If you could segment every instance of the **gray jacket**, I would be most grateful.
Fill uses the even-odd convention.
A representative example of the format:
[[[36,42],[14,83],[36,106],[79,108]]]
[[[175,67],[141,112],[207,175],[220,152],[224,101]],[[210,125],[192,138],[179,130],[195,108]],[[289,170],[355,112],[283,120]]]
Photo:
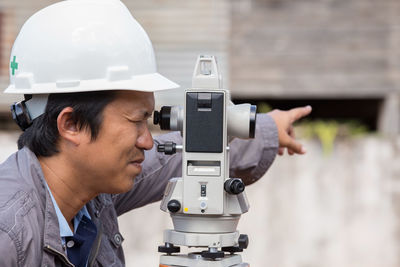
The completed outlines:
[[[0,266],[73,266],[68,259],[61,241],[56,213],[49,193],[46,188],[43,174],[37,158],[29,149],[24,148],[8,158],[0,167]],[[161,199],[165,187],[169,178],[181,176],[181,158],[180,154],[169,156],[156,152],[155,147],[145,153],[146,159],[143,163],[143,171],[136,179],[133,188],[127,193],[116,195],[102,194],[88,202],[86,206],[92,219],[98,228],[98,234],[89,257],[89,266],[124,266],[124,257],[121,245],[123,239],[119,231],[117,217],[128,211]],[[256,139],[252,140],[233,140],[230,145],[231,149],[231,177],[241,177],[247,179],[247,183],[257,180],[264,174],[273,161],[278,149],[278,139],[276,126],[269,115],[259,115],[257,119]],[[155,146],[166,141],[182,142],[179,133],[173,132],[155,138]]]

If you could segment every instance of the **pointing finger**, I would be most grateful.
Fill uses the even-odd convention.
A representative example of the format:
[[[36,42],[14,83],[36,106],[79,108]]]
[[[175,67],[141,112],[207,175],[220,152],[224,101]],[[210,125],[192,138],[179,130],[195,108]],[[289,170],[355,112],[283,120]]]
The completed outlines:
[[[312,111],[312,107],[308,105],[308,106],[296,108],[289,110],[290,115],[292,123],[298,120],[303,117],[307,116]]]

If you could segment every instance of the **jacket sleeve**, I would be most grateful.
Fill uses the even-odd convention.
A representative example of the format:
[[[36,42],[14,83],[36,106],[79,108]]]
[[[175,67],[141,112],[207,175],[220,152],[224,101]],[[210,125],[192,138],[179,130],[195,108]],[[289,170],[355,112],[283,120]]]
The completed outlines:
[[[272,164],[278,151],[279,143],[278,134],[275,122],[273,120],[268,114],[257,114],[255,138],[246,140],[235,138],[230,144],[230,177],[235,178],[241,178],[246,185],[252,184],[263,176]]]
[[[17,267],[18,265],[18,256],[16,248],[14,242],[6,232],[0,230],[0,266],[9,267]]]
[[[155,144],[151,150],[145,152],[145,160],[142,166],[142,173],[136,177],[134,186],[129,192],[113,196],[114,205],[119,216],[128,211],[156,201],[161,200],[165,188],[169,179],[175,177],[182,177],[182,172],[181,168],[182,158],[180,152],[173,155],[165,155],[156,151],[157,145],[169,141],[182,145],[182,139],[179,132],[172,132],[167,134],[158,136],[153,139]],[[234,139],[230,144],[230,176],[235,177],[242,178],[246,184],[250,184],[261,178],[271,165],[276,155],[279,146],[277,129],[274,121],[268,114],[258,114],[256,122],[256,131],[255,138],[248,140]]]

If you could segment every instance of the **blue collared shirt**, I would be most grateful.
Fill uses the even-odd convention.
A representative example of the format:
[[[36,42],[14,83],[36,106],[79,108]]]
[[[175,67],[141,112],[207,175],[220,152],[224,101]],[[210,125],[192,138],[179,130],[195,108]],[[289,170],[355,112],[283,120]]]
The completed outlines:
[[[86,227],[87,227],[87,221],[92,219],[91,218],[85,205],[74,218],[74,232],[72,232],[67,221],[61,211],[55,200],[49,187],[46,181],[45,181],[48,192],[49,191],[59,224],[60,234],[62,245],[65,246],[66,242],[66,238],[70,237],[74,237],[77,232],[78,227],[82,221],[83,217],[86,217],[85,222]],[[78,255],[76,251],[70,256],[74,258],[69,260],[73,261],[72,262],[78,266],[86,266],[88,265],[88,255],[85,253],[78,253]],[[90,251],[90,247],[92,246],[94,240],[93,236],[87,239],[87,243],[85,248],[86,252]],[[89,230],[92,234],[98,231],[93,223],[92,225],[93,228]],[[87,228],[83,231],[85,231],[89,229]],[[81,232],[78,236],[83,234]],[[68,249],[66,253],[68,256]],[[82,260],[84,261],[83,265],[82,264]]]
[[[57,203],[54,198],[50,189],[46,182],[46,186],[50,194],[52,201],[54,207],[56,212],[57,218],[59,223],[60,235],[62,242],[63,245],[65,245],[65,237],[72,237],[76,231],[80,222],[81,222],[83,216],[87,216],[90,220],[91,218],[87,210],[86,206],[83,206],[83,207],[74,218],[74,233],[72,232],[70,227],[64,216],[58,206]]]

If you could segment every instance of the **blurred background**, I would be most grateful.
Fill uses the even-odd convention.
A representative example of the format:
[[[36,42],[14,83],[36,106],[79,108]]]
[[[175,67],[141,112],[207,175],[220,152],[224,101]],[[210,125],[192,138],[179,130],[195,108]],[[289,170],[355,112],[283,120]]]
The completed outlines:
[[[252,209],[240,219],[239,230],[250,236],[250,245],[242,255],[251,266],[310,267],[316,266],[349,267],[400,266],[400,0],[223,0],[123,0],[148,33],[154,45],[160,73],[182,85],[181,89],[157,95],[157,107],[166,104],[179,104],[183,99],[182,90],[191,85],[191,78],[197,54],[217,55],[225,87],[230,88],[235,103],[248,102],[258,105],[261,113],[275,108],[286,109],[307,104],[314,106],[311,117],[297,124],[297,134],[309,152],[304,156],[278,156],[266,175],[257,183],[246,189]],[[169,216],[159,210],[159,202],[121,216],[120,229],[125,239],[124,244],[127,266],[158,266],[157,246],[162,243],[162,231],[172,226]],[[7,88],[10,52],[13,42],[24,21],[36,11],[57,1],[43,0],[0,0],[0,90]],[[10,119],[9,104],[21,97],[0,94],[0,162],[17,149],[15,144],[19,132]]]

